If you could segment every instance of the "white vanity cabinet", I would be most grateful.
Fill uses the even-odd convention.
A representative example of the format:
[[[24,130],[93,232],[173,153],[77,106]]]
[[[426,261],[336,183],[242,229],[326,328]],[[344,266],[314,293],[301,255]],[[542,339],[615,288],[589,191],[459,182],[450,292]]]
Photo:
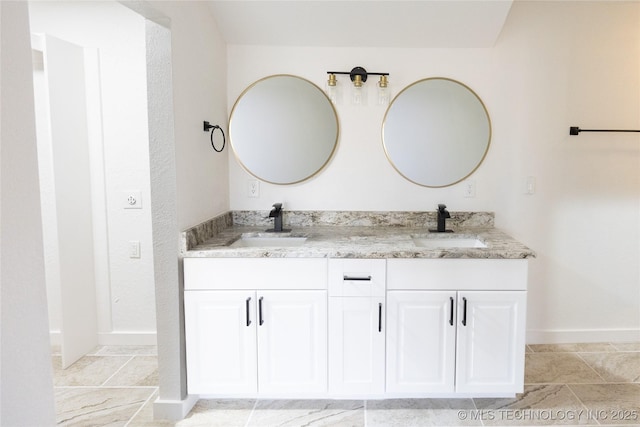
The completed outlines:
[[[385,391],[385,338],[386,332],[385,317],[385,301],[386,259],[329,259],[329,391],[332,396],[358,397],[383,395]]]
[[[456,291],[406,291],[394,290],[387,293],[387,351],[386,390],[390,393],[424,394],[429,393],[453,393],[455,374],[455,344],[456,332],[455,313],[452,309],[456,296]]]
[[[257,392],[257,351],[255,309],[255,291],[186,291],[185,296],[185,324],[187,351],[187,369],[188,387],[191,394],[220,394],[225,393],[234,394],[253,393]]]
[[[451,259],[392,259],[387,262],[388,316],[386,377],[388,393],[409,396],[447,395],[508,396],[523,391],[525,337],[527,260]]]
[[[477,395],[485,393],[505,394],[522,392],[524,376],[526,299],[526,291],[499,291],[470,291],[458,292],[458,317],[456,347],[456,392]]]
[[[327,296],[326,291],[301,290],[303,291],[257,291],[258,311],[257,315],[258,369],[258,391],[263,394],[294,397],[307,394],[316,395],[327,391]]]
[[[243,258],[184,258],[185,327],[188,389],[190,394],[215,397],[308,398],[484,397],[507,397],[523,391],[527,278],[527,259],[411,259]]]
[[[230,396],[296,397],[303,395],[323,395],[327,389],[327,259],[278,259],[186,258],[184,262],[185,282],[185,326],[188,392],[192,394]]]

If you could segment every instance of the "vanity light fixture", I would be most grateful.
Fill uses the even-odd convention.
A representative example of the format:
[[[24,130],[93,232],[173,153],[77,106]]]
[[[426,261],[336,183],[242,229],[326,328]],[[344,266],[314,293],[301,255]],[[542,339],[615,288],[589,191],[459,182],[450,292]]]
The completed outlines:
[[[336,75],[349,75],[350,79],[353,83],[351,91],[351,104],[363,106],[367,104],[367,94],[364,85],[370,75],[380,76],[378,84],[378,104],[387,105],[390,100],[390,94],[388,77],[390,73],[368,72],[362,67],[358,66],[349,71],[326,71],[329,76],[327,83],[327,94],[334,104],[340,103],[341,99],[341,95]]]

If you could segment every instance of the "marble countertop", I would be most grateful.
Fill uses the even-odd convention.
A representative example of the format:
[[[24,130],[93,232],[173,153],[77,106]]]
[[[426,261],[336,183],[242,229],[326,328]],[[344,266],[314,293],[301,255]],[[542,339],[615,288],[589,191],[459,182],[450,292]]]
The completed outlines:
[[[212,236],[184,249],[183,257],[239,257],[254,258],[258,257],[289,258],[303,257],[312,258],[326,257],[335,258],[462,258],[485,259],[523,259],[536,257],[534,251],[498,229],[491,227],[454,227],[454,233],[430,233],[428,228],[423,227],[322,225],[318,226],[292,226],[291,231],[280,233],[266,232],[266,228],[262,226],[230,225],[219,230]],[[416,246],[412,237],[435,237],[440,238],[476,238],[485,244],[486,248],[428,248]],[[293,237],[307,237],[303,245],[289,247],[235,247],[229,246],[242,237],[266,237],[270,238]]]

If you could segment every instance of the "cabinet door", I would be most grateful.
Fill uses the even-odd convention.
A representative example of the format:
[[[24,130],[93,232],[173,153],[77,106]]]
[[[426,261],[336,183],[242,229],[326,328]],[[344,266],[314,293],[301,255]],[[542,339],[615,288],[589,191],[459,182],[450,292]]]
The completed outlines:
[[[297,396],[305,393],[309,394],[326,392],[327,382],[327,291],[258,291],[258,353],[259,391],[263,394]]]
[[[524,370],[526,291],[466,291],[458,293],[457,373],[456,378],[456,391],[464,393],[515,393],[523,391]]]
[[[253,393],[257,392],[256,349],[255,291],[185,291],[185,327],[188,389],[190,394],[238,394]]]
[[[384,298],[354,297],[330,297],[329,302],[329,391],[333,394],[345,394],[354,393],[372,395],[384,393],[385,347]]]
[[[392,393],[420,394],[438,392],[454,392],[455,346],[455,313],[454,306],[456,293],[452,291],[388,291],[387,296],[387,348],[386,391]]]

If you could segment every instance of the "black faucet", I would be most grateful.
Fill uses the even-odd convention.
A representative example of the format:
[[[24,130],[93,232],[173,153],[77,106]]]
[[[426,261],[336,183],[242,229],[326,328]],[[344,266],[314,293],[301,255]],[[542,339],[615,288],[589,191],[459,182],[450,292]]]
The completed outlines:
[[[273,230],[269,230],[267,231],[279,232],[283,232],[283,223],[282,218],[283,220],[282,209],[282,203],[275,203],[272,210],[270,212],[268,216],[274,218],[274,226]]]
[[[446,230],[446,219],[451,218],[450,214],[446,209],[446,205],[439,203],[437,213],[437,230],[428,230],[434,232],[452,232],[452,230]]]

